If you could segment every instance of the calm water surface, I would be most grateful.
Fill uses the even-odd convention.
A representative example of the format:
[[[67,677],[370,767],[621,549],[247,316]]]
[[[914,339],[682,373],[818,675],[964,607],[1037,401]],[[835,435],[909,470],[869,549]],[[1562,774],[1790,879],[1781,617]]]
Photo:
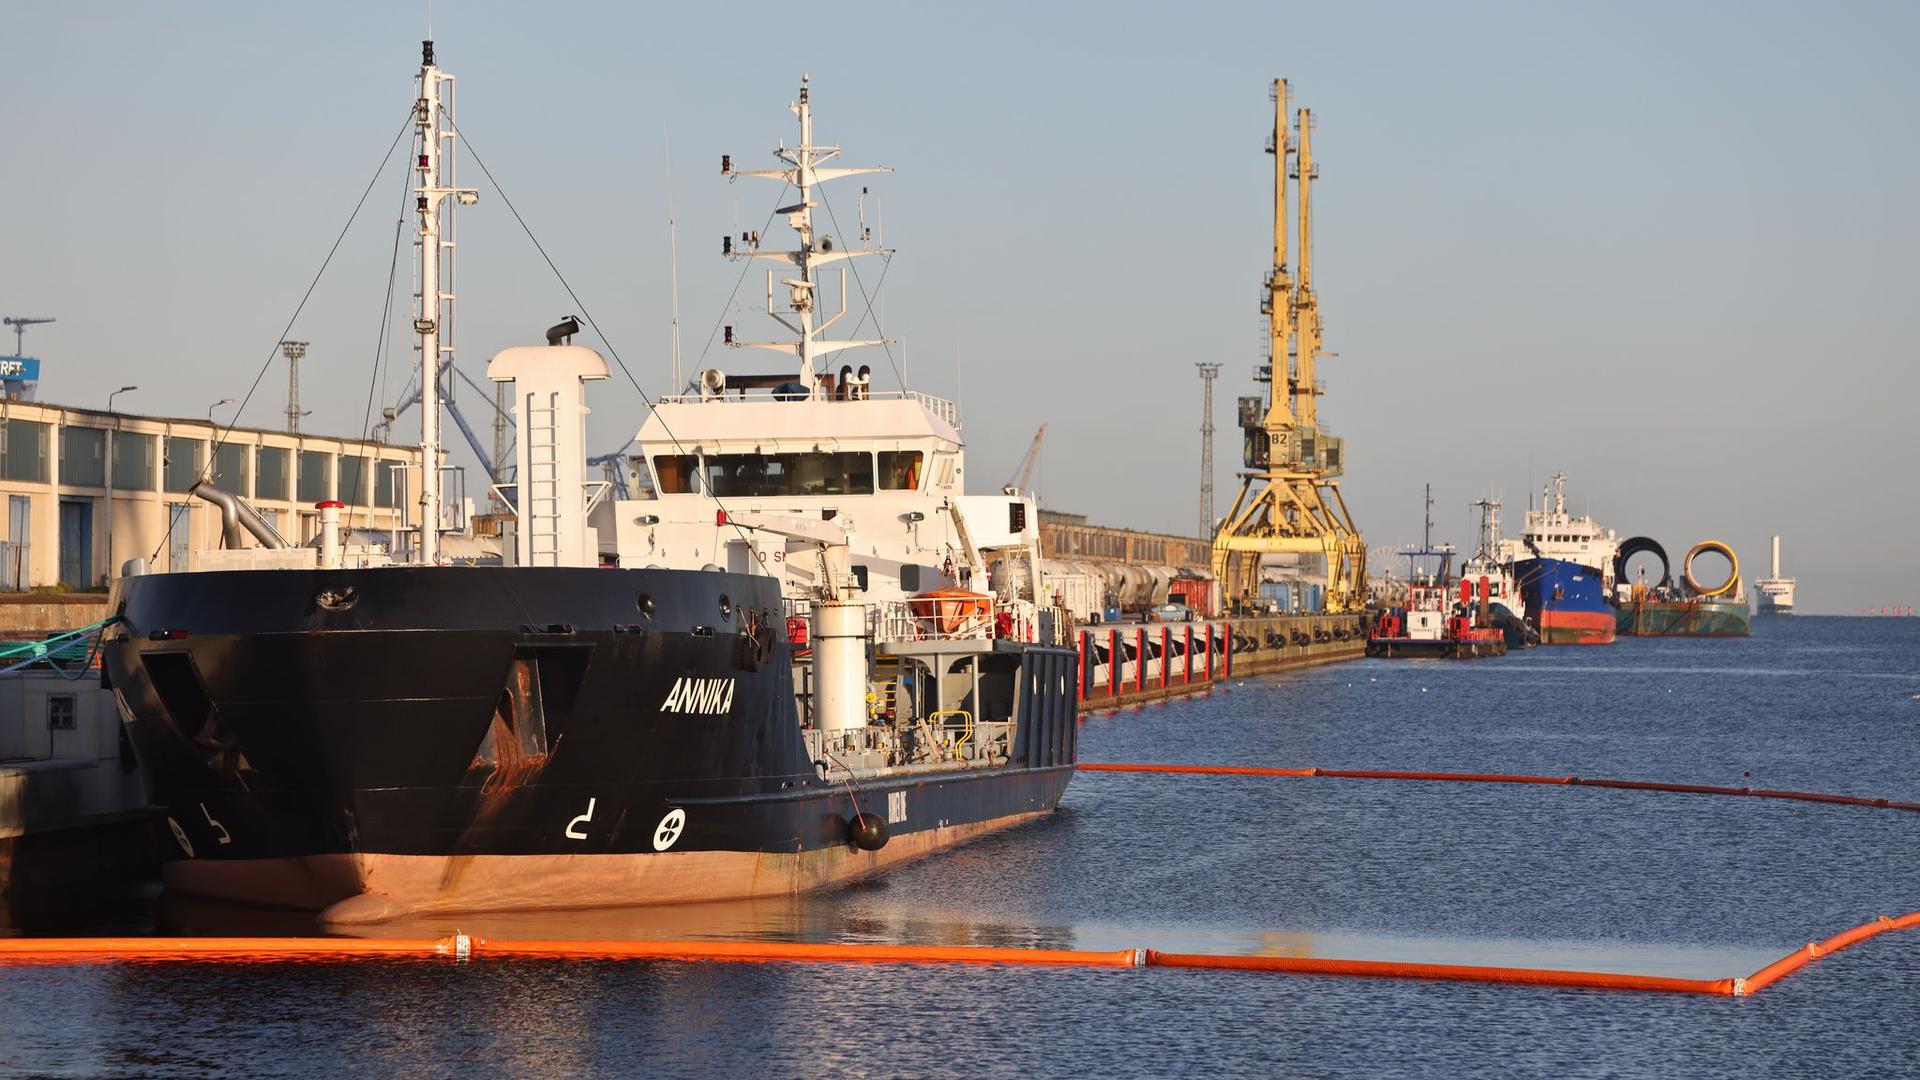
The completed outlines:
[[[0,970],[0,1072],[9,1075],[919,1075],[1660,1076],[1920,1076],[1920,933],[1908,932],[1821,961],[1753,999],[1734,999],[1215,972],[746,964],[442,962],[261,966],[72,967]],[[1088,773],[1076,778],[1058,815],[848,890],[804,902],[461,920],[461,928],[495,938],[691,936],[1097,948],[1129,947],[1526,965],[1714,978],[1745,974],[1799,945],[1880,914],[1920,910],[1920,815],[1873,809],[1574,788]],[[1920,621],[1799,618],[1759,622],[1747,641],[1625,640],[1610,648],[1550,648],[1479,663],[1368,661],[1236,684],[1209,697],[1088,717],[1080,744],[1086,760],[1531,772],[1808,789],[1920,800]],[[306,933],[299,918],[167,901],[137,923],[171,933]],[[454,928],[436,920],[382,931],[410,937]]]

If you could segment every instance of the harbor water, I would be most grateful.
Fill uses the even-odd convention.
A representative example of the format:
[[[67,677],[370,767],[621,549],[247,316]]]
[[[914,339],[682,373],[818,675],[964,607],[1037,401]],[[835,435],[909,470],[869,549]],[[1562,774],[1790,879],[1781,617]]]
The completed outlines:
[[[1813,965],[1751,999],[1174,969],[1104,970],[850,964],[455,961],[0,967],[0,1076],[678,1075],[1151,1076],[1218,1073],[1305,1076],[1914,1076],[1920,1056],[1920,933],[1892,933]],[[1298,778],[1082,773],[1055,815],[848,889],[803,901],[430,921],[377,931],[407,938],[461,929],[493,938],[728,938],[1248,953],[1568,968],[1701,978],[1745,975],[1797,947],[1878,915],[1920,910],[1920,815],[1888,809],[1591,788]],[[1534,773],[1808,790],[1920,801],[1920,620],[1800,618],[1756,620],[1751,639],[1625,638],[1609,648],[1536,648],[1484,663],[1367,660],[1234,681],[1210,694],[1086,716],[1079,741],[1083,760]],[[166,899],[117,923],[27,929],[55,933],[311,933],[297,916]]]

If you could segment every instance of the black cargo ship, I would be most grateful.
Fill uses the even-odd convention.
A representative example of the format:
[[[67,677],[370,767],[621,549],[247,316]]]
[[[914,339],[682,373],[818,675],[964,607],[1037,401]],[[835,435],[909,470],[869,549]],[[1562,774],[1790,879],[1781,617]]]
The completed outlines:
[[[420,528],[394,551],[342,528],[340,502],[319,502],[313,543],[292,547],[238,495],[198,484],[194,492],[223,512],[223,551],[195,554],[187,573],[148,574],[135,562],[114,585],[102,680],[116,695],[172,841],[162,873],[169,887],[199,896],[323,910],[329,922],[375,921],[408,913],[571,908],[786,895],[830,885],[1053,810],[1073,772],[1077,684],[1074,650],[1042,642],[1034,602],[965,593],[986,617],[956,632],[846,569],[851,536],[823,515],[803,542],[821,569],[801,597],[768,573],[723,573],[703,559],[660,566],[636,556],[622,569],[608,511],[635,518],[635,503],[601,503],[609,486],[586,476],[585,384],[608,375],[599,353],[562,341],[578,326],[572,319],[548,333],[548,348],[509,349],[496,356],[487,375],[513,388],[517,477],[500,538],[462,537],[459,565],[451,565],[436,466],[418,471]],[[428,41],[415,106],[419,382],[436,383],[453,312],[444,216],[479,196],[451,184],[452,121]],[[438,408],[422,408],[420,462],[438,463]],[[808,247],[799,260],[809,279],[827,252]],[[803,651],[810,617],[819,639]]]
[[[306,908],[330,907],[341,922],[413,911],[560,908],[785,894],[825,886],[1054,809],[1073,771],[1075,701],[1024,700],[1014,755],[1001,767],[925,771],[867,782],[828,782],[809,756],[795,703],[791,647],[771,629],[781,601],[772,579],[699,571],[508,567],[394,567],[353,571],[236,571],[126,577],[115,586],[114,608],[124,619],[105,648],[104,671],[130,716],[135,746],[177,847],[163,871],[169,886],[199,895]],[[1022,687],[1071,686],[1072,650],[1029,645],[1007,658]]]

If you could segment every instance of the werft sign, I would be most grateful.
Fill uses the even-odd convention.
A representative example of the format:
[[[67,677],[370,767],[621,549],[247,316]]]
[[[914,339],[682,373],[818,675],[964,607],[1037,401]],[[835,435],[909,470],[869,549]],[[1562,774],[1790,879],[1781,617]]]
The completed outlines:
[[[0,378],[9,381],[38,381],[40,360],[36,358],[12,357],[0,357]]]

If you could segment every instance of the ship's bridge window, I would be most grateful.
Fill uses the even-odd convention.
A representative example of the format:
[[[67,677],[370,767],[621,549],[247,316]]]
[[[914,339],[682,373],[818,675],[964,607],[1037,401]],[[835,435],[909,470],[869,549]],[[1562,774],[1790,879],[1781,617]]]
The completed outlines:
[[[654,499],[656,496],[651,475],[647,470],[645,458],[641,456],[632,456],[628,460],[631,489],[629,498],[637,500]]]
[[[693,455],[658,455],[653,458],[655,472],[658,478],[658,490],[663,494],[698,494],[698,458]]]
[[[878,456],[880,487],[884,490],[917,490],[920,484],[923,455],[921,451],[879,451]]]
[[[709,492],[716,497],[737,497],[871,494],[875,491],[873,455],[862,452],[832,453],[742,454],[706,456],[704,463]]]

